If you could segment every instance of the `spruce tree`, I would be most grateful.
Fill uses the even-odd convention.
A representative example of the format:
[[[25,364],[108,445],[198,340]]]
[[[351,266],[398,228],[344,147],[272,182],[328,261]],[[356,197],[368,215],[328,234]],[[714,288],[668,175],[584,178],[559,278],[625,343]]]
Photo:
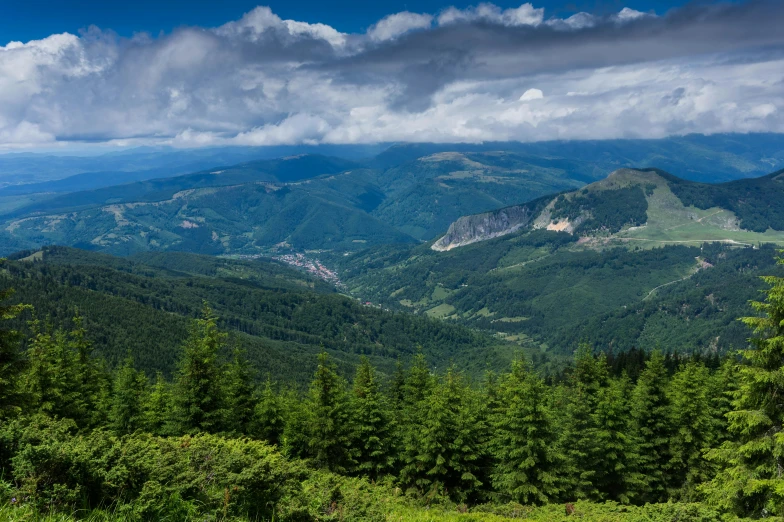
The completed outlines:
[[[750,347],[740,352],[745,362],[737,368],[738,388],[733,403],[733,410],[728,414],[729,430],[733,440],[725,441],[720,447],[709,452],[706,456],[721,468],[713,480],[701,488],[710,503],[741,516],[759,517],[784,515],[784,416],[781,400],[784,377],[784,287],[784,277],[767,276],[762,278],[768,285],[765,302],[752,302],[752,307],[761,315],[742,319],[754,332]],[[780,258],[777,263],[784,264],[784,259]]]
[[[110,377],[103,359],[94,355],[94,346],[87,338],[87,332],[83,324],[84,320],[77,312],[73,319],[74,327],[68,334],[68,348],[73,353],[74,361],[74,380],[73,384],[76,400],[73,404],[73,408],[77,411],[73,417],[80,425],[88,427],[96,427],[104,424],[110,407],[109,403]]]
[[[224,397],[222,388],[223,371],[217,357],[228,336],[218,330],[217,319],[205,302],[201,318],[193,322],[188,340],[184,344],[174,387],[174,419],[177,433],[218,432],[224,428],[226,414]]]
[[[144,427],[144,405],[147,382],[145,374],[135,369],[133,357],[129,355],[125,360],[123,364],[116,372],[113,385],[109,415],[109,427],[118,434],[128,434]]]
[[[310,392],[307,403],[307,418],[308,452],[316,464],[340,473],[345,472],[355,465],[351,444],[353,430],[349,399],[347,395],[345,382],[337,373],[335,365],[331,362],[327,353],[323,351],[319,356],[317,369],[310,387]]]
[[[143,428],[148,432],[157,435],[169,435],[173,430],[171,417],[172,407],[172,401],[171,386],[165,379],[162,373],[158,371],[155,382],[146,395],[143,405],[142,419],[143,421]]]
[[[556,497],[559,492],[558,474],[563,464],[556,447],[556,436],[547,406],[547,385],[527,368],[522,360],[513,361],[511,373],[503,377],[498,394],[498,409],[491,417],[493,432],[490,446],[496,463],[491,475],[493,486],[502,498],[525,504],[543,504]]]
[[[0,328],[0,417],[21,409],[24,404],[24,397],[21,391],[20,376],[24,368],[24,361],[20,349],[20,336],[18,332],[12,329]],[[15,319],[28,306],[22,305],[12,305],[0,304],[0,322]],[[9,299],[14,291],[10,289],[0,290],[0,303]]]
[[[391,468],[393,460],[391,441],[391,430],[389,410],[385,397],[381,394],[375,370],[366,357],[362,357],[356,371],[353,386],[353,419],[356,429],[353,435],[354,439],[355,457],[356,464],[354,469],[358,474],[376,478]]]
[[[594,459],[592,483],[598,493],[598,499],[627,503],[631,501],[630,493],[638,489],[642,478],[638,468],[639,457],[635,439],[629,433],[630,395],[633,387],[625,371],[620,378],[609,380],[607,385],[599,390],[596,409],[592,415],[592,426],[589,436],[594,440],[595,446],[601,453],[599,459]]]
[[[484,431],[481,421],[480,404],[459,373],[451,368],[445,377],[419,405],[421,409],[420,424],[408,426],[411,435],[404,450],[405,463],[401,473],[401,479],[427,495],[446,494],[458,501],[466,501],[480,494],[479,466],[485,450],[481,436]]]
[[[28,364],[22,379],[23,391],[29,402],[30,408],[53,416],[69,418],[75,420],[80,417],[82,400],[78,395],[76,383],[76,364],[74,353],[70,350],[66,332],[59,330],[54,332],[35,318],[30,324],[32,332],[27,353]]]
[[[588,499],[598,500],[601,496],[594,483],[596,471],[600,462],[604,457],[603,451],[594,437],[596,429],[596,413],[600,392],[607,384],[609,370],[604,355],[594,356],[590,347],[583,344],[575,354],[574,369],[569,377],[564,414],[559,425],[560,430],[559,445],[565,460],[565,482],[563,486],[565,500]]]
[[[670,496],[684,500],[697,501],[696,486],[708,479],[710,470],[702,455],[719,441],[720,429],[713,408],[711,378],[710,372],[702,363],[688,362],[677,371],[670,382],[669,391],[671,406],[671,420],[674,432],[670,442],[671,455],[670,468],[671,482]]]
[[[254,408],[254,414],[251,432],[255,436],[264,440],[274,445],[280,445],[282,440],[285,424],[285,406],[282,396],[275,391],[269,375],[259,394],[258,399]]]
[[[226,399],[227,421],[226,429],[236,435],[249,434],[254,416],[254,372],[243,351],[236,347],[233,354],[232,362],[228,364],[225,372],[224,391]]]
[[[663,354],[655,350],[645,365],[632,394],[631,410],[632,430],[639,453],[639,470],[644,478],[638,490],[632,493],[634,500],[640,502],[661,502],[667,499],[668,489],[671,483],[670,472],[670,463],[672,456],[670,445],[674,432],[670,411],[670,402],[667,393],[667,384],[668,374]]]

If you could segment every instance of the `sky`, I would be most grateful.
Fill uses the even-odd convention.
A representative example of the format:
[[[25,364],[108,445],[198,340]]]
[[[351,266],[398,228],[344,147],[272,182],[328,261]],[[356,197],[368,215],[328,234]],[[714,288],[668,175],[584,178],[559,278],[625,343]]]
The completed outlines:
[[[142,0],[126,3],[89,0],[0,2],[0,151],[131,147],[145,144],[187,147],[334,143],[532,141],[562,139],[654,138],[692,133],[784,132],[784,10],[779,0],[677,2],[649,0],[591,0],[489,3],[302,1],[292,0],[261,5],[244,0],[213,2]]]

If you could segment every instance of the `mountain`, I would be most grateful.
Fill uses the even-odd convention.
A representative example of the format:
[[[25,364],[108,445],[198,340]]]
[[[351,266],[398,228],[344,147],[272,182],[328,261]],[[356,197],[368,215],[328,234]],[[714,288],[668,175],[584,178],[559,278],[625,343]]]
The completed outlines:
[[[758,178],[740,180],[719,184],[709,184],[686,181],[658,169],[619,169],[603,180],[580,190],[476,215],[462,217],[451,225],[446,234],[433,243],[433,249],[441,251],[517,232],[522,229],[546,229],[581,235],[581,241],[620,242],[646,241],[659,244],[672,243],[698,243],[706,241],[745,242],[763,241],[778,242],[784,240],[784,170]]]
[[[210,147],[191,149],[178,149],[170,147],[141,147],[100,154],[65,155],[61,154],[5,153],[0,155],[0,197],[12,193],[3,191],[13,188],[14,193],[29,193],[33,190],[43,192],[52,191],[81,190],[131,182],[137,180],[180,175],[225,165],[305,154],[314,154],[356,160],[371,157],[388,147],[383,144],[368,145],[307,145],[252,147]],[[86,174],[61,183],[47,183]]]
[[[300,250],[311,249],[354,250],[368,244],[408,243],[433,238],[464,211],[480,211],[584,184],[565,170],[532,165],[511,154],[496,152],[465,155],[453,153],[425,157],[404,166],[383,172],[360,168],[356,163],[337,158],[309,155],[253,162],[186,175],[61,195],[19,206],[8,206],[4,214],[4,229],[18,243],[30,247],[47,244],[65,244],[123,254],[149,250],[182,250],[203,253],[255,253],[280,245]]]
[[[33,304],[37,317],[55,325],[68,325],[76,311],[83,316],[91,340],[111,365],[120,362],[130,351],[139,367],[151,374],[158,370],[171,375],[181,346],[187,336],[189,320],[198,315],[205,299],[221,320],[221,326],[234,334],[233,345],[242,345],[260,375],[306,383],[315,368],[317,352],[326,348],[347,375],[356,366],[360,355],[366,355],[385,372],[391,374],[398,357],[414,354],[418,345],[432,364],[446,365],[452,362],[478,376],[487,368],[503,367],[512,355],[513,347],[489,336],[473,332],[464,327],[412,315],[388,312],[335,293],[331,286],[272,260],[241,261],[182,253],[145,253],[126,258],[62,247],[53,247],[16,254],[0,267],[0,288],[15,288],[14,301]]]
[[[776,245],[784,244],[784,232],[778,220],[784,203],[784,181],[781,171],[758,178],[713,185],[685,181],[662,171],[620,169],[605,179],[575,191],[553,195],[523,204],[457,219],[445,235],[431,243],[414,247],[377,247],[346,256],[335,256],[327,261],[337,267],[350,293],[396,308],[463,323],[551,353],[569,354],[583,338],[608,346],[636,347],[639,340],[668,349],[726,350],[746,342],[733,321],[746,301],[754,298],[761,285],[754,277],[772,268]],[[662,309],[673,309],[680,294],[692,296],[680,319],[686,326],[674,330],[641,320],[642,316],[660,320],[655,303],[664,293],[674,300],[660,302]],[[710,308],[709,318],[695,302],[702,299]],[[722,283],[733,287],[732,297],[720,290]],[[698,281],[704,281],[700,291],[691,292]]]
[[[401,144],[390,147],[369,161],[374,168],[387,169],[427,155],[451,151],[463,153],[497,151],[505,151],[532,158],[546,158],[550,160],[580,165],[595,172],[592,180],[600,179],[610,172],[622,167],[658,167],[685,179],[706,182],[719,182],[759,176],[784,166],[784,138],[781,134],[766,133],[762,134],[744,134],[690,135],[647,140],[639,139],[566,141],[556,141],[528,143],[506,142],[490,142],[479,144]]]
[[[682,198],[696,197],[690,181],[740,180],[726,191],[729,195],[746,185],[752,191],[764,188],[744,184],[744,180],[762,173],[766,165],[778,165],[784,155],[784,140],[778,135],[719,136],[690,136],[660,140],[619,140],[603,142],[576,142],[394,145],[367,160],[355,157],[360,151],[372,152],[374,148],[356,149],[353,159],[319,154],[299,154],[236,164],[214,163],[220,158],[271,154],[273,149],[211,150],[192,153],[200,160],[217,166],[191,173],[103,187],[110,181],[148,178],[169,168],[167,161],[187,156],[178,151],[157,151],[156,168],[141,170],[145,155],[156,155],[156,151],[140,151],[106,156],[129,171],[109,171],[103,176],[84,174],[40,184],[16,185],[0,191],[0,224],[7,239],[0,244],[0,255],[48,244],[65,244],[123,255],[143,251],[176,250],[215,254],[256,254],[276,249],[353,251],[372,245],[419,242],[442,238],[435,248],[450,248],[483,237],[495,237],[523,225],[514,215],[473,217],[458,223],[443,240],[444,232],[461,217],[506,208],[501,212],[514,214],[519,203],[562,192],[566,194],[602,179],[620,166],[644,165],[670,166],[683,176],[677,184],[672,180],[630,183],[628,194],[591,187],[576,203],[593,209],[594,219],[625,220],[614,209],[622,204],[641,221],[649,197],[630,185],[664,187],[660,195],[677,192]],[[754,210],[726,206],[726,195],[714,194],[718,206],[731,211],[748,231],[765,232],[744,216]],[[555,216],[584,219],[567,195],[565,200],[549,210]],[[651,222],[646,230],[636,232],[627,241],[646,241]],[[753,239],[737,233],[732,239],[742,242]],[[687,201],[679,211],[681,218],[689,214]],[[561,226],[576,226],[573,221],[560,220]],[[722,238],[723,234],[711,234],[704,239]],[[336,146],[335,150],[347,156],[349,151]]]

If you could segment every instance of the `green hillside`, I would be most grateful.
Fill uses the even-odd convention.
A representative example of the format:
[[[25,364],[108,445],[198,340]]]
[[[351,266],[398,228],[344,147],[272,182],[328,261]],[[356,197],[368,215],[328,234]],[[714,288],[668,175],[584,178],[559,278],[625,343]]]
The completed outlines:
[[[306,156],[250,163],[194,174],[58,196],[24,205],[7,201],[3,227],[16,244],[28,247],[49,244],[64,244],[124,255],[142,251],[178,250],[209,254],[232,253],[254,253],[274,248],[355,250],[369,244],[403,243],[433,238],[453,220],[466,213],[481,211],[583,185],[570,171],[533,165],[514,155],[505,153],[479,153],[466,156],[459,154],[436,155],[385,172],[363,169],[345,170],[354,165],[344,160],[317,156]],[[1,246],[0,254],[12,253],[15,248]]]
[[[355,295],[371,298],[392,307],[471,325],[514,341],[552,353],[569,354],[582,339],[600,346],[621,350],[644,344],[671,350],[723,351],[745,344],[741,328],[733,322],[745,302],[755,297],[761,268],[770,268],[774,245],[784,244],[784,231],[777,229],[784,206],[784,181],[780,172],[758,178],[713,185],[684,181],[661,171],[620,169],[607,178],[578,190],[529,204],[534,214],[504,210],[460,218],[433,246],[373,248],[347,257],[335,256],[332,262],[341,268],[341,277]],[[766,223],[753,230],[743,228],[744,223]],[[733,288],[731,295],[720,287]],[[518,225],[509,216],[522,220]]]
[[[21,254],[3,264],[1,287],[15,287],[14,301],[33,304],[38,318],[67,326],[77,311],[82,315],[91,337],[104,357],[113,365],[132,352],[140,368],[150,372],[171,372],[190,319],[198,315],[206,299],[221,319],[221,325],[235,334],[235,342],[248,350],[248,356],[261,375],[286,376],[302,382],[313,369],[315,353],[324,348],[334,355],[344,371],[349,371],[363,354],[368,356],[385,372],[391,373],[397,358],[415,353],[418,345],[433,364],[443,365],[451,361],[479,374],[487,367],[496,367],[509,359],[512,347],[468,329],[406,314],[386,312],[334,293],[332,287],[274,261],[236,261],[182,253],[144,254],[127,259],[73,249],[59,247]]]

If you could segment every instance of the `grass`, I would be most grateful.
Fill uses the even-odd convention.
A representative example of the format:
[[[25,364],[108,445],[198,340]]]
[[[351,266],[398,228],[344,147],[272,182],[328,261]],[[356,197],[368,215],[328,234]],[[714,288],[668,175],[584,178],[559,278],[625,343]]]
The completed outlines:
[[[717,208],[703,210],[692,206],[686,208],[665,182],[660,182],[648,199],[648,220],[645,226],[631,228],[617,234],[614,238],[631,246],[652,247],[664,244],[692,244],[696,245],[706,242],[718,241],[737,244],[741,246],[751,246],[757,243],[771,243],[784,244],[784,232],[769,230],[764,233],[743,230],[738,227],[738,221],[734,213],[728,210]]]
[[[456,310],[454,306],[445,303],[437,306],[426,311],[425,314],[433,318],[443,318],[453,314]]]
[[[741,521],[736,518],[720,514],[709,507],[701,504],[651,504],[644,506],[625,506],[611,502],[603,503],[577,502],[573,504],[554,504],[538,507],[524,506],[516,504],[479,506],[469,510],[463,506],[437,507],[421,507],[394,502],[386,505],[389,509],[381,515],[373,516],[368,522],[502,522],[508,521],[545,522],[570,522],[576,520],[587,522],[657,522],[662,521],[700,522]],[[33,512],[29,507],[6,506],[0,507],[0,520],[11,522],[33,521],[38,522],[131,522],[137,519],[114,511],[97,510],[85,512],[42,514]],[[354,521],[367,520],[349,512],[341,512],[339,520]],[[223,522],[250,522],[243,518],[210,519]],[[321,520],[338,520],[326,514]],[[202,515],[198,520],[205,520]]]

